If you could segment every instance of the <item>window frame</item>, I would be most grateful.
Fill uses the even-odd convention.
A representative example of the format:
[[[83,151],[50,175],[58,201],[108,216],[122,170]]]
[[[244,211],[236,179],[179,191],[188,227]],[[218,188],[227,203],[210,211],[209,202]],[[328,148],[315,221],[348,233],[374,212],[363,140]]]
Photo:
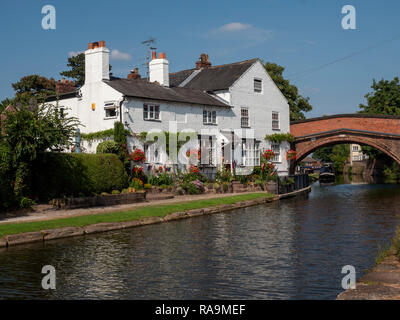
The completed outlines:
[[[272,130],[276,131],[280,131],[281,130],[280,125],[280,112],[276,111],[272,111],[271,123],[272,129]],[[277,115],[277,119],[274,119],[274,115]],[[275,124],[273,123],[277,123],[277,127],[273,125]]]
[[[217,125],[217,111],[213,109],[204,108],[203,111],[203,124],[206,125]]]
[[[279,143],[272,143],[271,145],[271,149],[275,154],[271,162],[276,163],[280,163],[282,162],[281,157],[281,144]],[[275,151],[278,150],[278,152]]]
[[[263,80],[259,78],[254,78],[253,81],[253,89],[254,93],[262,94],[263,92]],[[259,83],[260,84],[260,88],[256,88],[256,83]]]
[[[104,119],[116,119],[118,115],[117,114],[117,108],[116,101],[105,101],[104,103],[104,107],[105,115]],[[114,110],[114,115],[107,115],[107,111],[108,112],[112,110]]]
[[[250,128],[250,121],[249,108],[245,107],[241,107],[240,114],[240,126],[243,128]],[[243,111],[247,111],[247,116],[243,116]],[[247,124],[243,124],[243,120],[246,119],[247,119]]]
[[[156,104],[143,104],[143,120],[146,121],[161,121],[161,116],[160,105]],[[155,116],[158,115],[158,117]]]
[[[260,141],[259,141],[255,139],[242,139],[242,149],[241,166],[247,167],[250,166],[254,166],[252,167],[259,166],[261,163],[261,158]]]

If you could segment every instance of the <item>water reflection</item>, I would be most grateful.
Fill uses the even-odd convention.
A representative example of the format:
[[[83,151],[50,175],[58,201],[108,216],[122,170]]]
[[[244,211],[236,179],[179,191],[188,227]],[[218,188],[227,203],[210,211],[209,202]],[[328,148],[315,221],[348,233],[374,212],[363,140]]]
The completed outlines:
[[[399,187],[392,185],[351,185],[347,184],[325,187],[316,183],[309,197],[300,197],[276,203],[234,211],[230,213],[208,216],[127,230],[51,242],[41,245],[36,244],[0,251],[0,298],[79,299],[312,299],[333,299],[341,290],[342,266],[350,264],[355,266],[359,276],[374,263],[378,245],[390,240],[399,221],[398,210],[400,199]],[[57,291],[48,292],[41,289],[41,267],[47,264],[55,266],[57,273]]]

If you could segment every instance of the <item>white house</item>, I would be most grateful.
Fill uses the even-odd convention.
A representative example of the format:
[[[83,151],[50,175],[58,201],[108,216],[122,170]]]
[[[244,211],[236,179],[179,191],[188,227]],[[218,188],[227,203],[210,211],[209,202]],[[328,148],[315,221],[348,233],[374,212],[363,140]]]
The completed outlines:
[[[163,150],[161,139],[154,143],[142,141],[139,137],[139,133],[152,131],[179,132],[195,132],[200,141],[188,143],[201,149],[202,171],[214,172],[223,165],[239,173],[246,166],[252,167],[260,164],[260,155],[263,150],[271,149],[277,154],[274,159],[279,175],[288,174],[288,164],[286,160],[286,153],[289,149],[289,143],[273,144],[264,140],[266,134],[290,132],[289,107],[285,98],[270,77],[259,59],[254,59],[212,67],[207,54],[202,54],[195,68],[169,74],[169,63],[164,52],[157,56],[154,51],[149,66],[149,79],[141,79],[136,68],[126,79],[110,77],[109,68],[109,52],[104,41],[90,43],[85,53],[85,83],[79,90],[59,96],[58,104],[70,115],[79,118],[82,124],[81,133],[91,133],[113,128],[115,121],[121,121],[131,133],[128,144],[130,149],[138,147],[145,149],[148,164],[174,164]],[[98,141],[94,143],[85,143],[84,147],[90,152],[95,152]],[[178,159],[185,162],[184,149]],[[203,162],[203,156],[206,152],[208,158]],[[54,97],[48,101],[55,101]]]

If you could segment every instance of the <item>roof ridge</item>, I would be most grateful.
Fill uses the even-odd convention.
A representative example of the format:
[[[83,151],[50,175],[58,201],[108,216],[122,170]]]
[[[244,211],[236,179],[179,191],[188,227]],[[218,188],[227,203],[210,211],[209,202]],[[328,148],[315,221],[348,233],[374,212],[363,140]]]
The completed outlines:
[[[205,68],[205,70],[215,68],[222,67],[230,65],[234,65],[243,63],[247,62],[261,60],[258,58],[252,58],[254,59],[249,59],[235,62],[231,63],[216,65]],[[168,73],[171,74],[176,74],[181,72],[190,71],[194,71],[199,69],[193,68],[189,69],[186,69],[174,72]]]

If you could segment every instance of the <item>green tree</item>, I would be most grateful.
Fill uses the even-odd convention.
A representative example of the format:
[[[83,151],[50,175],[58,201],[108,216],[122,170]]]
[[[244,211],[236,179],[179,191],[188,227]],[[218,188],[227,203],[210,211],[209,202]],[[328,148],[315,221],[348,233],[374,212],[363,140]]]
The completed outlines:
[[[367,104],[359,104],[360,113],[371,114],[396,115],[400,115],[400,82],[398,77],[396,77],[390,81],[382,79],[377,82],[374,78],[371,88],[373,91],[366,94],[365,97],[367,101]],[[367,154],[370,159],[380,158],[384,157],[384,153],[370,146],[363,146],[362,149],[363,153]]]
[[[342,173],[344,168],[345,163],[347,162],[350,154],[350,145],[346,144],[339,144],[337,145],[324,147],[317,150],[313,153],[313,158],[320,160],[324,162],[332,162],[336,173]]]
[[[78,55],[68,58],[68,61],[67,66],[72,69],[65,71],[61,72],[60,75],[63,76],[74,79],[77,86],[79,86],[79,87],[83,85],[85,80],[85,54],[83,53],[78,54]]]
[[[290,109],[290,121],[305,119],[304,112],[308,112],[312,110],[312,106],[309,102],[309,98],[301,96],[298,92],[298,88],[290,83],[291,82],[283,77],[284,67],[274,63],[267,62],[265,64],[265,68],[268,73],[277,86],[281,91],[286,98],[288,102]]]
[[[338,144],[340,145],[335,145],[332,149],[331,159],[332,159],[333,164],[335,172],[339,173],[343,173],[344,166],[345,164],[348,160],[350,152],[350,145],[346,144]]]
[[[30,75],[22,77],[18,82],[12,84],[12,86],[15,91],[15,98],[13,99],[13,103],[27,106],[36,104],[36,102],[43,103],[48,96],[55,94],[55,87],[56,83],[54,79],[48,79],[44,77],[37,75]]]
[[[399,78],[395,77],[392,81],[385,80],[383,79],[378,82],[374,79],[371,87],[373,91],[366,94],[365,97],[367,100],[367,105],[362,104],[358,105],[361,110],[360,113],[372,114],[395,115],[400,115],[400,87]]]
[[[47,151],[62,150],[69,147],[73,142],[75,131],[79,123],[76,118],[60,117],[57,106],[46,104],[35,107],[27,106],[20,107],[14,112],[8,112],[4,125],[4,130],[1,134],[0,139],[12,153],[12,160],[14,171],[14,193],[17,198],[30,195],[30,180],[33,167],[33,162],[37,159],[38,155]]]
[[[331,157],[333,146],[326,146],[328,147],[323,147],[318,149],[313,153],[312,157],[315,159],[320,160],[324,162],[330,162],[332,161]]]
[[[68,67],[71,69],[61,72],[60,75],[63,76],[74,79],[77,86],[80,87],[84,84],[85,80],[85,53],[81,53],[73,57],[68,58],[67,68]],[[109,70],[111,71],[112,70],[112,66],[110,64]]]

